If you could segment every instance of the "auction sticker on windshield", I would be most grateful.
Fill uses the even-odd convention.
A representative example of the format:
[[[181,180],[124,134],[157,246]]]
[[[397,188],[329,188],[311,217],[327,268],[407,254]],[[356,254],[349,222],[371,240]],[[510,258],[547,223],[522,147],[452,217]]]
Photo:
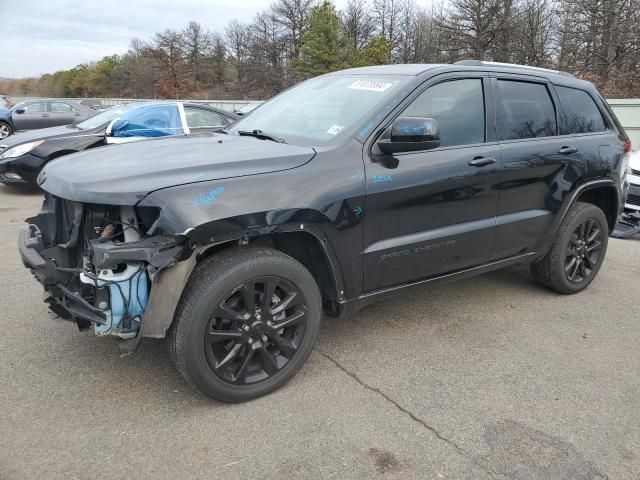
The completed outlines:
[[[392,83],[382,81],[372,80],[357,80],[351,84],[348,88],[351,89],[363,90],[381,92],[383,92],[394,85]]]

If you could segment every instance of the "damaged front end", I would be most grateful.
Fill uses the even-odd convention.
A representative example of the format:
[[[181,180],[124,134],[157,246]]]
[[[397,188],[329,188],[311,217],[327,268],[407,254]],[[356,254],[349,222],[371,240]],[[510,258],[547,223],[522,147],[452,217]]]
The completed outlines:
[[[26,220],[29,224],[20,234],[19,249],[23,262],[45,289],[45,301],[54,314],[77,323],[80,329],[92,327],[97,336],[112,335],[125,339],[135,338],[142,326],[152,283],[161,271],[180,261],[190,251],[188,238],[180,235],[146,235],[158,215],[158,209],[86,204],[66,200],[47,194],[40,214]]]

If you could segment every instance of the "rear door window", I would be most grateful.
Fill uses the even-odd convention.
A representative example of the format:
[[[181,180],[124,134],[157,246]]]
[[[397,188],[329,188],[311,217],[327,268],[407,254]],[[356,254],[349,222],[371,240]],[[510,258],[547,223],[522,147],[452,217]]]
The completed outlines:
[[[191,129],[204,128],[219,128],[227,125],[227,123],[223,117],[219,113],[201,108],[185,106],[184,108],[187,124]]]
[[[591,96],[585,91],[568,87],[555,86],[565,117],[565,121],[561,129],[561,134],[574,134],[598,132],[605,131],[607,128],[601,113]]]
[[[73,109],[69,104],[60,102],[52,102],[51,105],[51,112],[54,113],[69,113],[73,111]]]
[[[544,137],[557,135],[557,125],[555,108],[546,85],[538,83],[506,80],[497,80],[499,96],[497,124],[499,139],[503,140],[522,139]]]

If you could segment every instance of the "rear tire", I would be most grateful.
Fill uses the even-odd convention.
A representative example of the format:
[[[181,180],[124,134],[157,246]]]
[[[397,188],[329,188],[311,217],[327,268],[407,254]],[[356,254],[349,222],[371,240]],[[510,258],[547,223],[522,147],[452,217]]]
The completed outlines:
[[[12,128],[11,125],[6,122],[0,121],[0,140],[2,140],[8,137],[14,133]]]
[[[604,260],[608,243],[608,225],[606,217],[602,210],[593,204],[578,202],[571,207],[561,224],[553,244],[548,253],[538,262],[531,264],[531,271],[534,278],[538,283],[559,293],[566,294],[573,294],[584,290],[595,278]]]
[[[243,402],[269,393],[281,387],[298,372],[310,355],[318,337],[322,312],[322,303],[319,289],[313,277],[305,267],[294,259],[276,250],[265,248],[237,248],[209,257],[196,267],[182,295],[168,338],[170,354],[178,370],[188,383],[210,398],[226,402]]]

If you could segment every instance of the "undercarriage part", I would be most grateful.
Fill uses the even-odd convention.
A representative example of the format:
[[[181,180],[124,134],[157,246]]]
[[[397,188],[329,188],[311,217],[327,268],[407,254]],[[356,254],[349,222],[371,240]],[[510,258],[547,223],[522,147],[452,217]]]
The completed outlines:
[[[191,253],[189,239],[181,236],[162,235],[145,238],[145,228],[133,207],[126,206],[90,205],[71,202],[47,195],[40,214],[30,219],[31,224],[20,233],[19,248],[22,259],[45,289],[45,299],[51,311],[59,317],[76,322],[80,329],[92,327],[96,335],[114,335],[124,339],[143,338],[140,334],[149,300],[150,282],[157,281],[159,275]],[[168,285],[169,288],[160,288],[158,293],[170,297],[175,294],[175,285]],[[147,221],[152,220],[153,211],[149,210]],[[162,337],[168,327],[163,325]],[[170,322],[173,315],[173,309],[168,317]]]
[[[172,236],[159,236],[126,243],[102,242],[98,239],[90,241],[92,252],[91,260],[96,269],[104,269],[113,268],[120,264],[128,262],[144,262],[149,265],[147,270],[153,282],[159,271],[176,263],[184,251],[186,241]]]
[[[81,282],[93,285],[97,291],[108,290],[108,298],[99,299],[97,293],[95,297],[99,309],[104,311],[106,321],[102,324],[94,323],[94,331],[97,336],[114,335],[123,338],[132,338],[136,336],[141,326],[144,313],[147,304],[149,287],[147,274],[143,263],[133,261],[129,258],[123,269],[122,262],[117,262],[110,268],[94,265],[99,271],[96,277],[81,272],[80,277]],[[127,225],[123,228],[124,244],[141,242],[141,236],[136,227],[135,213],[131,207],[121,207],[121,225]]]
[[[635,212],[627,213],[623,214],[622,218],[620,219],[611,235],[615,238],[624,239],[632,237],[640,233],[640,212]]]
[[[96,336],[113,335],[123,338],[130,338],[135,337],[141,325],[141,320],[148,302],[148,279],[141,265],[128,265],[124,271],[117,273],[107,270],[103,271],[95,280],[81,273],[81,281],[92,285],[98,289],[106,287],[109,294],[109,301],[105,311],[106,321],[102,324],[93,325]]]

